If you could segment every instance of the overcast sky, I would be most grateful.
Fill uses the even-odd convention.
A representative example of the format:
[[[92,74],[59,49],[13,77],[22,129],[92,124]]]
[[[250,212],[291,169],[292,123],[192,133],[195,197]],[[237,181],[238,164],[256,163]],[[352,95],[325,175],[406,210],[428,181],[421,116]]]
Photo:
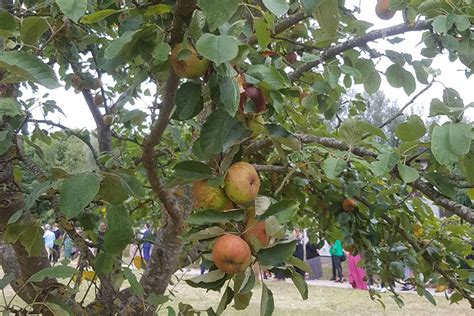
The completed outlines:
[[[39,95],[49,92],[49,99],[54,99],[61,107],[65,113],[66,117],[61,116],[51,117],[65,125],[72,128],[83,128],[94,129],[95,125],[81,94],[74,94],[72,90],[66,91],[63,87],[52,90],[40,89]],[[464,74],[465,66],[459,62],[450,63],[447,54],[435,57],[432,67],[439,69],[443,72],[437,79],[445,85],[456,89],[461,95],[466,104],[474,101],[474,76],[467,80]],[[346,0],[346,7],[351,8],[361,5],[361,13],[358,18],[375,24],[370,30],[382,28],[401,23],[403,23],[401,12],[397,12],[394,18],[388,21],[378,19],[374,11],[376,0]],[[375,43],[371,43],[370,46],[380,51],[388,49],[412,54],[416,60],[423,57],[417,53],[422,49],[415,46],[419,43],[421,36],[421,32],[414,32],[399,36],[405,38],[405,41],[395,45],[391,45],[385,40],[380,40]],[[418,98],[414,105],[418,110],[414,112],[422,112],[425,117],[428,113],[431,99],[435,97],[441,98],[443,87],[441,84],[436,84],[427,92]],[[393,89],[386,81],[383,75],[382,89],[390,99],[397,101],[401,107],[417,92],[408,97],[402,89]],[[384,71],[391,63],[385,57],[378,65],[378,69]],[[146,100],[136,102],[134,108],[146,109],[148,105]],[[465,114],[472,119],[474,118],[474,109],[472,108]],[[424,86],[417,82],[417,91],[421,90]],[[407,113],[411,113],[409,108]]]

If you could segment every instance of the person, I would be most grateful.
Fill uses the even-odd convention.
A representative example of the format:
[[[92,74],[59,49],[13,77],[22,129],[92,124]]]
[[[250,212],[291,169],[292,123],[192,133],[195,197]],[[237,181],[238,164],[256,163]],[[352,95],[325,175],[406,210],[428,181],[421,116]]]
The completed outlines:
[[[293,256],[303,261],[304,261],[304,255],[303,240],[302,235],[300,229],[294,229],[293,232],[293,237],[295,241],[296,239],[296,247]],[[295,267],[296,272],[300,274],[304,279],[305,276],[305,271],[297,267]]]
[[[48,258],[51,262],[53,259],[53,250],[55,238],[56,238],[54,233],[51,230],[51,226],[48,224],[47,223],[44,227],[44,232],[43,237],[46,250],[48,255]]]
[[[64,259],[66,260],[70,260],[72,259],[73,251],[73,241],[68,234],[65,234],[64,243]]]
[[[358,265],[361,260],[361,258],[360,254],[354,255],[349,252],[347,252],[347,259],[349,274],[349,282],[352,286],[354,289],[358,289],[367,290],[367,285],[364,279],[366,277],[366,273],[364,269]]]
[[[143,245],[143,259],[148,263],[150,256],[152,244],[150,241],[152,240],[154,235],[151,228],[149,223],[146,223],[145,226],[145,232],[143,233],[143,237],[142,239],[144,240]]]
[[[98,254],[104,242],[105,234],[107,227],[106,223],[104,222],[100,222],[98,229],[97,244],[97,249],[95,254]]]
[[[330,251],[332,263],[332,277],[330,280],[342,283],[343,282],[342,263],[343,252],[342,245],[340,241],[341,240],[336,240],[332,245],[331,243]]]
[[[61,242],[61,238],[62,234],[58,227],[58,225],[59,224],[55,223],[53,225],[52,231],[55,235],[55,239],[53,247],[53,262],[57,262],[60,256]]]
[[[321,279],[322,277],[322,269],[321,260],[319,252],[319,248],[320,250],[324,244],[324,241],[321,240],[319,243],[315,244],[308,242],[306,245],[306,261],[307,263],[310,267],[312,272],[309,277],[309,280],[314,280]]]

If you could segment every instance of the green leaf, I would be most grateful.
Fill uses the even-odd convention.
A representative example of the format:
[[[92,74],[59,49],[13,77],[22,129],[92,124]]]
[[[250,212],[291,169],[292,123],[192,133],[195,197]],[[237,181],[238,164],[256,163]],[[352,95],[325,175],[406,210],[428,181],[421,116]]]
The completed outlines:
[[[204,102],[202,95],[202,89],[201,85],[190,82],[186,82],[181,85],[177,91],[175,100],[176,108],[175,112],[173,114],[172,118],[179,120],[187,120],[192,118],[201,112],[203,108]]]
[[[44,244],[43,237],[44,231],[39,225],[35,223],[35,224],[31,225],[20,235],[19,240],[22,244],[30,257],[36,257],[40,256],[44,248]]]
[[[135,197],[139,199],[143,198],[145,196],[145,192],[143,186],[143,184],[138,180],[136,176],[133,175],[123,171],[119,171],[118,174],[120,177],[120,179],[124,188],[129,195]]]
[[[293,282],[300,294],[303,300],[307,300],[308,298],[308,285],[303,277],[293,269],[290,269],[291,274],[290,276]]]
[[[16,276],[14,274],[10,273],[11,274],[7,274],[1,279],[0,280],[0,290],[6,289],[4,288],[9,285],[12,281],[16,279]],[[1,14],[0,16],[1,18]]]
[[[273,216],[277,219],[280,224],[288,222],[293,216],[299,208],[299,203],[294,200],[282,200],[273,204],[261,215],[258,218],[260,221]]]
[[[415,181],[419,178],[419,174],[417,170],[404,164],[398,163],[397,166],[400,176],[405,183],[410,183]]]
[[[258,260],[261,265],[270,266],[277,266],[282,263],[286,262],[294,252],[296,245],[296,240],[290,241],[284,241],[274,244],[269,247],[260,249],[258,253]]]
[[[331,179],[336,179],[344,170],[347,166],[347,162],[344,160],[336,158],[331,157],[326,159],[323,163],[322,168],[327,177]]]
[[[311,268],[308,264],[301,260],[293,256],[292,256],[286,261],[290,264],[302,270],[311,274],[312,272]]]
[[[261,18],[255,18],[254,21],[253,25],[257,41],[261,49],[265,49],[271,41],[271,31],[265,19]]]
[[[200,143],[202,151],[208,154],[216,154],[220,153],[223,149],[225,141],[235,121],[226,111],[220,110],[216,110],[210,115],[208,117],[206,121],[202,126],[200,138],[201,138]]]
[[[14,16],[7,12],[8,11],[2,11],[4,12],[0,12],[0,31],[6,31],[9,33],[10,32],[15,30],[16,28],[16,24]]]
[[[401,156],[397,153],[393,152],[391,153],[387,153],[381,154],[377,157],[377,161],[371,163],[371,169],[375,176],[381,176],[389,172],[398,162]]]
[[[180,178],[192,180],[193,179],[208,179],[212,177],[212,171],[209,166],[203,163],[196,161],[185,161],[177,163],[174,168],[175,176]]]
[[[397,127],[395,131],[395,135],[399,138],[404,141],[414,141],[420,138],[426,133],[426,129],[424,123],[418,115],[412,115],[407,118],[407,121],[401,124]]]
[[[233,117],[237,111],[239,103],[240,96],[239,87],[236,81],[233,77],[224,77],[219,81],[220,103],[219,108],[229,113],[229,115]]]
[[[60,279],[71,278],[74,274],[78,273],[76,269],[72,267],[64,265],[56,265],[58,266],[50,267],[46,268],[39,271],[32,275],[28,280],[28,282],[40,282],[44,280],[46,278],[56,278]]]
[[[156,306],[160,306],[169,301],[169,296],[165,295],[158,295],[154,293],[152,293],[147,297],[146,302],[147,302]]]
[[[91,14],[86,15],[81,18],[80,21],[83,24],[91,24],[96,23],[114,14],[119,12],[119,11],[112,9],[106,9],[104,10],[98,11]]]
[[[116,256],[107,253],[103,251],[99,252],[96,258],[95,265],[95,272],[98,274],[105,274],[111,272],[116,259]]]
[[[268,10],[278,17],[282,16],[283,15],[288,12],[289,6],[289,5],[286,0],[263,0],[263,3]]]
[[[223,35],[215,35],[208,33],[204,33],[199,39],[196,44],[196,48],[199,54],[218,65],[231,60],[237,56],[239,50],[238,45],[237,39],[231,36]]]
[[[454,292],[454,294],[453,292],[449,298],[450,302],[450,304],[452,304],[456,303],[460,301],[464,298],[463,295],[458,292]]]
[[[337,35],[337,31],[339,24],[339,12],[338,1],[328,0],[322,0],[319,5],[314,12],[313,15],[316,19],[319,25],[325,34],[332,37]]]
[[[239,5],[240,0],[198,0],[198,4],[200,8],[205,14],[210,31],[212,32],[224,23],[228,21],[234,14],[237,10]]]
[[[359,121],[356,121],[356,126],[358,130],[368,133],[372,135],[378,136],[383,139],[387,139],[385,135],[381,129],[372,125],[371,124],[361,120],[357,120]]]
[[[270,316],[273,314],[274,308],[274,302],[273,295],[272,291],[268,288],[264,282],[262,282],[262,293],[260,305],[260,316]]]
[[[423,290],[423,294],[426,299],[432,304],[435,306],[437,305],[436,301],[433,296],[428,290],[424,289]]]
[[[49,25],[45,18],[37,17],[28,17],[23,20],[22,24],[21,33],[22,41],[26,44],[31,45],[35,45],[40,37],[49,29]]]
[[[197,284],[202,283],[212,283],[217,281],[220,280],[225,277],[225,273],[219,270],[213,270],[211,271],[203,274],[186,280],[186,282],[189,282]]]
[[[134,36],[140,32],[138,31],[128,31],[123,33],[120,37],[115,39],[109,43],[104,52],[104,57],[109,60],[119,57],[123,55],[127,55],[124,53],[131,48],[134,40]]]
[[[404,67],[398,64],[393,64],[387,69],[386,73],[387,79],[391,86],[398,88],[403,88],[407,95],[411,94],[415,91],[416,87],[416,83],[415,79],[411,73],[403,68]]]
[[[274,66],[268,66],[260,64],[256,64],[258,65],[253,65],[248,68],[246,75],[251,76],[267,83],[268,83],[271,88],[275,90],[283,89],[289,85],[287,78],[283,76],[281,72],[277,70]]]
[[[209,209],[205,210],[194,213],[188,218],[187,223],[191,225],[199,225],[221,223],[226,223],[232,221],[242,221],[245,217],[245,211],[243,210],[229,211],[225,212]]]
[[[85,14],[87,7],[87,0],[56,0],[56,2],[63,13],[64,15],[73,21],[77,23],[81,17]]]
[[[367,93],[372,94],[376,93],[379,89],[381,84],[381,78],[379,73],[375,71],[374,70],[367,78],[367,79],[364,83],[364,88]]]
[[[451,28],[453,24],[453,20],[448,18],[448,16],[446,15],[440,15],[434,18],[433,23],[432,22],[433,30],[437,33],[447,33],[450,28]]]
[[[3,117],[14,117],[21,114],[21,106],[19,102],[13,98],[10,98],[6,97],[4,98],[0,98],[0,119],[3,119]]]
[[[15,75],[15,81],[3,80],[12,83],[23,81],[31,81],[44,86],[49,89],[53,89],[60,86],[53,69],[51,68],[40,59],[29,53],[22,51],[9,51],[0,53],[0,67],[4,68],[8,71],[9,75]]]
[[[28,196],[26,196],[24,204],[24,210],[28,210],[32,207],[34,203],[42,194],[46,193],[49,189],[53,187],[53,182],[45,181],[47,182],[42,182],[37,184],[33,186],[33,188],[31,192]]]
[[[217,315],[221,315],[227,307],[232,301],[234,297],[234,293],[232,289],[229,287],[227,287],[224,292],[220,301],[217,309],[216,312]]]
[[[21,210],[16,211],[9,219],[7,223],[8,225],[16,223],[22,216],[24,212],[23,213],[23,209],[19,209]]]
[[[424,175],[424,178],[430,183],[434,186],[444,195],[453,200],[457,199],[456,198],[456,191],[451,182],[443,175],[439,173],[434,172],[430,172],[430,173]]]
[[[117,175],[109,173],[104,173],[104,177],[101,183],[99,192],[98,193],[102,199],[110,203],[115,204],[119,204],[125,201],[129,197],[127,192],[125,190],[120,177]]]
[[[104,250],[108,253],[114,255],[120,255],[127,245],[130,244],[134,234],[131,221],[127,210],[121,205],[110,205],[107,210],[107,229],[104,236]]]
[[[158,43],[154,49],[152,54],[155,59],[159,61],[167,61],[170,53],[171,52],[171,48],[169,44],[165,42],[160,42],[162,43]]]
[[[213,226],[204,229],[200,231],[189,236],[188,240],[190,241],[194,241],[210,239],[225,234],[225,230],[221,227],[217,226]]]
[[[436,126],[433,130],[431,138],[431,149],[433,154],[438,162],[445,165],[450,165],[458,161],[459,156],[466,154],[469,152],[471,144],[471,125],[464,123],[449,123],[442,126]]]
[[[471,25],[470,21],[468,17],[463,15],[456,15],[454,19],[456,26],[456,27],[459,32],[463,32],[469,29],[470,25]]]
[[[253,294],[252,292],[248,292],[246,293],[235,293],[234,298],[234,306],[233,304],[234,309],[239,310],[244,310],[249,306],[251,298],[252,298]]]
[[[144,293],[144,289],[140,283],[138,281],[135,275],[131,270],[131,269],[127,267],[123,267],[123,272],[125,276],[129,283],[133,293],[137,295],[143,295]]]
[[[95,197],[99,191],[101,179],[96,173],[86,173],[73,176],[69,179],[65,180],[61,188],[60,195],[60,211],[68,218],[74,217],[80,214],[84,209]]]

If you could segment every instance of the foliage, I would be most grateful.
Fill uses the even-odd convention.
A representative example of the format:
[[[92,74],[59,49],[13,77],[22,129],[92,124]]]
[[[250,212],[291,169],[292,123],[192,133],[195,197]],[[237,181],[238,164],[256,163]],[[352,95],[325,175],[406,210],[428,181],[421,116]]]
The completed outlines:
[[[215,237],[226,233],[243,234],[248,220],[263,220],[271,245],[253,251],[253,260],[292,279],[303,299],[308,298],[308,287],[294,269],[303,265],[292,257],[296,242],[286,239],[285,232],[294,227],[309,228],[317,237],[332,241],[340,238],[347,249],[362,254],[368,274],[376,275],[391,288],[406,266],[414,272],[411,281],[420,295],[433,300],[425,288],[429,283],[454,287],[451,302],[464,298],[474,306],[472,285],[466,281],[473,234],[474,212],[472,205],[474,152],[472,126],[464,118],[464,110],[473,106],[452,87],[444,87],[442,99],[432,99],[429,116],[442,117],[444,123],[425,124],[418,114],[396,119],[389,130],[378,128],[385,120],[397,118],[389,108],[373,112],[384,104],[380,93],[382,80],[413,98],[437,83],[437,71],[431,67],[433,60],[444,54],[463,65],[468,78],[474,69],[473,33],[474,11],[471,0],[391,1],[390,9],[404,15],[404,23],[387,29],[371,30],[371,22],[359,20],[344,0],[302,1],[265,0],[261,1],[78,1],[2,1],[0,16],[0,81],[0,159],[8,194],[1,192],[3,218],[0,227],[5,243],[16,243],[17,266],[3,267],[17,274],[28,271],[34,286],[23,286],[36,293],[28,296],[16,289],[37,313],[47,306],[91,313],[100,307],[108,313],[141,314],[173,298],[168,286],[175,271],[203,256],[207,259]],[[44,202],[96,272],[101,288],[93,304],[86,306],[74,299],[76,290],[67,285],[53,293],[47,280],[68,277],[81,283],[81,277],[67,268],[51,268],[38,249],[39,220]],[[233,211],[194,209],[190,183],[206,178],[209,185],[222,187],[228,167],[238,161],[250,161],[259,172],[261,187],[254,205],[232,205]],[[60,81],[72,93],[81,94],[96,124],[95,131],[72,130],[54,121],[65,105],[43,98],[25,99],[18,88],[37,90],[37,84],[53,90]],[[216,310],[209,308],[207,314],[221,314],[233,300],[235,309],[247,308],[256,282],[252,268],[231,277],[211,267],[211,271],[188,285],[222,292],[222,298]],[[120,269],[120,255],[133,236],[133,226],[150,218],[157,228],[154,251],[139,282],[128,268]],[[212,64],[203,77],[187,81],[175,75],[174,64],[187,63],[194,50]],[[92,237],[99,216],[105,216],[110,225],[97,256],[90,252],[83,235],[77,233],[72,224],[79,224]],[[405,52],[402,34],[415,31],[421,39],[421,60]],[[275,309],[272,291],[263,283],[260,314],[271,315]],[[400,49],[375,52],[369,45],[377,39],[400,44]],[[342,211],[341,200],[352,197],[358,204],[353,212]],[[434,202],[451,216],[437,219],[431,209]],[[334,128],[328,128],[329,123],[345,111],[347,118]],[[178,306],[181,315],[197,312],[184,302]],[[139,99],[151,100],[147,109],[137,109]],[[119,289],[125,278],[130,282],[131,291]],[[67,304],[58,305],[62,294],[70,297]],[[347,97],[353,89],[367,93]],[[381,68],[379,60],[389,61],[388,68]],[[35,263],[25,267],[25,255]],[[31,298],[48,303],[38,307]],[[169,54],[177,45],[182,45],[178,53]],[[399,296],[394,292],[396,303],[403,304]],[[45,125],[54,129],[45,133]],[[371,98],[378,106],[370,107]]]

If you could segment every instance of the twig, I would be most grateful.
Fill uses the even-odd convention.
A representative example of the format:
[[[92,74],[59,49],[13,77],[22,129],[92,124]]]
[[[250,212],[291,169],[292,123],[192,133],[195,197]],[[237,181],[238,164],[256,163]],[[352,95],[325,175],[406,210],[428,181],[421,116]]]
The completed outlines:
[[[369,32],[362,36],[331,46],[321,53],[320,58],[318,60],[304,64],[288,75],[291,81],[296,81],[306,72],[319,65],[323,62],[332,58],[347,50],[365,45],[369,42],[374,41],[378,39],[396,35],[408,32],[424,30],[431,28],[431,21],[418,21],[415,25],[402,24]]]
[[[431,88],[435,80],[433,79],[426,87],[421,90],[408,101],[396,114],[385,121],[385,122],[378,126],[380,129],[388,125],[394,121],[398,117],[403,115],[404,110],[409,106],[414,103],[415,100],[424,93]]]

